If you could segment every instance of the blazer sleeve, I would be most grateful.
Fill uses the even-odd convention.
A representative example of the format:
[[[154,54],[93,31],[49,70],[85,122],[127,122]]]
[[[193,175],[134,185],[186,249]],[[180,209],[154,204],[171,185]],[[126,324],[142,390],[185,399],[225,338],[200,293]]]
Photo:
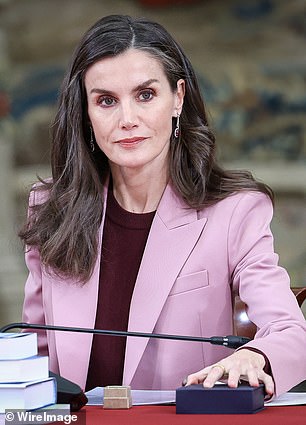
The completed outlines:
[[[25,286],[25,290],[23,307],[22,318],[23,322],[35,324],[45,324],[45,318],[43,305],[42,282],[42,274],[39,250],[34,247],[26,247],[25,256],[25,260],[29,273]],[[37,330],[38,338],[38,350],[40,355],[48,355],[48,349],[46,332],[42,330]],[[28,212],[29,216],[31,213],[31,208],[35,203],[35,190],[32,190],[30,196]]]
[[[242,197],[231,217],[228,239],[229,266],[232,278],[233,289],[237,291],[241,299],[247,306],[247,313],[250,319],[259,328],[254,339],[246,345],[262,351],[269,358],[276,389],[276,395],[286,391],[306,378],[306,321],[290,288],[290,280],[287,272],[278,263],[278,255],[274,252],[273,237],[270,229],[270,225],[273,215],[273,208],[270,200],[265,194],[249,192]]]

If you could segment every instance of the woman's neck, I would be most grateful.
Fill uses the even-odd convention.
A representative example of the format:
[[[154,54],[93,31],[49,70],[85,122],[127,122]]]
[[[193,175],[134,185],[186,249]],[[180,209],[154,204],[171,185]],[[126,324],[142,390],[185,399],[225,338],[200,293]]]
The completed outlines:
[[[168,181],[168,173],[161,173],[158,175],[146,175],[146,173],[132,172],[111,167],[114,197],[122,208],[128,211],[136,213],[145,213],[155,211],[158,205]]]

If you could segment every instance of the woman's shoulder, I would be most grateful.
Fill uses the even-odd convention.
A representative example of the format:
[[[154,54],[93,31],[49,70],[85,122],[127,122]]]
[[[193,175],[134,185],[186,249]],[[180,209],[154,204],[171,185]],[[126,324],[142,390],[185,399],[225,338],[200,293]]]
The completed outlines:
[[[265,209],[272,210],[273,206],[272,202],[269,196],[262,192],[254,190],[240,190],[242,191],[237,191],[220,200],[217,201],[211,205],[200,210],[203,213],[220,211],[221,214],[233,213],[234,210],[239,211],[246,212],[247,210],[259,208],[260,209]]]
[[[231,203],[229,204],[237,205],[241,203],[263,203],[272,204],[272,202],[269,196],[265,193],[258,190],[253,190],[247,189],[245,190],[241,190],[233,193],[228,196],[224,199],[224,202]]]
[[[29,205],[32,206],[42,204],[49,198],[52,185],[52,179],[48,178],[44,180],[40,180],[34,183],[31,188],[29,198]]]

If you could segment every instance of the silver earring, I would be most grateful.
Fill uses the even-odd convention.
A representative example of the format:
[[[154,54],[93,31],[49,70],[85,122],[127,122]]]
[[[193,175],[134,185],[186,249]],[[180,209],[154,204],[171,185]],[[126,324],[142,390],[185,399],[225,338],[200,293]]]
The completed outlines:
[[[180,115],[178,112],[177,116],[176,125],[174,132],[174,136],[177,140],[179,138],[180,132]]]
[[[94,152],[95,150],[94,138],[93,131],[92,127],[90,125],[90,146],[91,152]]]

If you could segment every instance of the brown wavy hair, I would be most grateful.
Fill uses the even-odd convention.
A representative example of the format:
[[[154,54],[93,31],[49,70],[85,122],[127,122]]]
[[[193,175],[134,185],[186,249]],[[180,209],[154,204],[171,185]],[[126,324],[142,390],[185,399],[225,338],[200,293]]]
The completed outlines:
[[[134,18],[118,15],[112,15],[100,19],[86,32],[75,51],[69,68],[62,85],[58,109],[52,128],[52,142],[51,161],[52,179],[41,182],[32,189],[34,197],[37,191],[45,191],[44,201],[36,204],[32,207],[26,224],[19,234],[24,243],[29,247],[36,247],[40,253],[42,264],[58,275],[72,277],[79,281],[84,282],[90,277],[97,257],[98,231],[102,219],[103,199],[102,189],[109,172],[108,160],[100,148],[91,153],[89,141],[90,137],[89,119],[87,113],[87,100],[84,82],[85,74],[89,66],[103,58],[116,56],[131,48],[143,50],[159,60],[162,66],[174,93],[178,79],[184,79],[186,87],[183,109],[181,115],[181,130],[179,140],[170,140],[170,171],[171,183],[176,191],[191,208],[200,208],[213,204],[238,191],[249,190],[265,192],[273,201],[272,190],[264,184],[256,181],[249,172],[223,170],[217,163],[215,152],[215,138],[208,124],[206,111],[195,73],[191,64],[179,45],[161,25],[143,18]]]

